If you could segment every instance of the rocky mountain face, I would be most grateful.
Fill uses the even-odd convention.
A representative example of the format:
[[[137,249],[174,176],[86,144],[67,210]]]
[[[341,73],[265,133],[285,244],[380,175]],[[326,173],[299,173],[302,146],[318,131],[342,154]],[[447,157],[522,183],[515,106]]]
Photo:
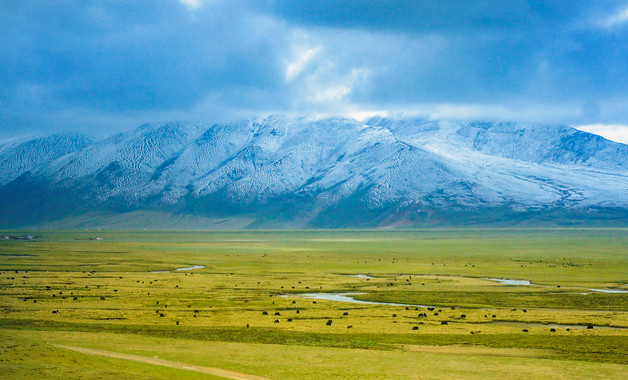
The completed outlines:
[[[398,120],[375,118],[362,123],[348,118],[273,117],[228,124],[187,123],[145,124],[132,131],[96,141],[80,134],[60,134],[6,143],[0,146],[0,197],[5,209],[0,215],[0,227],[38,226],[43,227],[162,227],[166,228],[317,227],[366,227],[440,225],[524,225],[538,220],[556,224],[581,224],[591,220],[610,225],[624,225],[628,219],[628,146],[564,126],[517,123],[457,122],[410,119]]]

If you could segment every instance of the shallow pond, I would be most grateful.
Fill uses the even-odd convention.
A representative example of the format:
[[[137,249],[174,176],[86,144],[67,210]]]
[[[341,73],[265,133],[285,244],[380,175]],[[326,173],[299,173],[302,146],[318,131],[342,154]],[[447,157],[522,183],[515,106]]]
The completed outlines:
[[[362,274],[351,274],[346,276],[352,277],[366,279],[372,279],[376,278],[368,275]]]
[[[201,269],[206,267],[202,265],[193,265],[195,266],[188,267],[184,267],[175,269],[175,271],[184,271],[196,269]]]
[[[494,281],[504,285],[511,285],[524,286],[531,285],[530,281],[526,280],[517,280],[507,279],[489,278],[485,279],[487,280]]]
[[[190,270],[199,269],[205,268],[205,266],[199,265],[193,265],[195,266],[187,267],[176,268],[175,271],[186,271]],[[162,271],[152,271],[149,273],[170,273],[170,271],[164,270]]]
[[[298,296],[311,299],[326,300],[333,301],[354,303],[363,304],[387,305],[394,306],[401,306],[424,307],[429,307],[425,305],[406,304],[370,301],[359,300],[352,297],[352,296],[357,295],[363,295],[369,293],[306,293],[304,294],[299,294]]]
[[[596,289],[591,288],[587,289],[595,292],[610,293],[628,293],[628,290],[610,289]]]

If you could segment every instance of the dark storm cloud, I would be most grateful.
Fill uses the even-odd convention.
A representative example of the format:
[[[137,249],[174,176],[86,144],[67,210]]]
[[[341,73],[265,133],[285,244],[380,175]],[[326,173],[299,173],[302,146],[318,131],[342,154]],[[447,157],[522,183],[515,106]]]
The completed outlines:
[[[24,130],[125,128],[146,120],[177,119],[216,119],[271,112],[321,112],[344,113],[371,110],[420,112],[439,117],[500,117],[583,123],[628,123],[628,1],[575,2],[571,1],[330,1],[326,0],[278,1],[211,0],[161,1],[9,1],[0,4],[0,128],[9,135]]]
[[[193,14],[176,2],[147,1],[143,2],[100,2],[86,6],[84,1],[56,1],[42,3],[28,2],[23,6],[16,6],[9,15],[13,28],[5,26],[4,35],[9,44],[4,45],[2,57],[3,75],[12,89],[3,88],[3,97],[10,98],[16,89],[42,86],[60,96],[61,100],[70,101],[79,106],[91,106],[112,111],[178,107],[186,107],[209,89],[244,85],[252,87],[271,86],[276,67],[267,58],[272,55],[273,36],[268,36],[248,23],[244,14],[220,7],[201,14]],[[251,56],[259,56],[261,60],[252,60]]]

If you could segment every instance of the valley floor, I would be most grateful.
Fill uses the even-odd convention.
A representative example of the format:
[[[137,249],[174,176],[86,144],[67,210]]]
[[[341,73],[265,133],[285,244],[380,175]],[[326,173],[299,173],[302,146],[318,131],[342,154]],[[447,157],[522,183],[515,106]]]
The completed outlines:
[[[623,378],[628,368],[628,229],[570,229],[540,230],[488,229],[484,230],[168,232],[76,231],[10,231],[9,236],[33,235],[34,240],[2,240],[0,248],[0,378],[268,378],[272,379],[387,378]]]

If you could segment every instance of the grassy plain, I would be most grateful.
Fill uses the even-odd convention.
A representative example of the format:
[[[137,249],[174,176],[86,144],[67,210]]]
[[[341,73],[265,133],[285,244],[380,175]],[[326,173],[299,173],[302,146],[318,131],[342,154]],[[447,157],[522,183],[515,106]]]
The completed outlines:
[[[99,378],[214,378],[205,374],[118,359],[95,356],[60,348],[53,344],[83,347],[164,359],[187,364],[220,368],[274,379],[383,378],[541,378],[624,378],[628,367],[628,293],[604,293],[590,289],[628,290],[628,229],[492,230],[354,231],[140,232],[102,231],[36,231],[34,241],[0,241],[0,377]],[[364,293],[352,296],[365,301],[432,306],[428,307],[348,303],[304,298],[303,293]],[[488,278],[530,280],[530,286],[503,285]],[[175,269],[197,265],[205,267],[181,271]],[[351,277],[358,273],[372,278]],[[28,232],[10,231],[11,236]]]

